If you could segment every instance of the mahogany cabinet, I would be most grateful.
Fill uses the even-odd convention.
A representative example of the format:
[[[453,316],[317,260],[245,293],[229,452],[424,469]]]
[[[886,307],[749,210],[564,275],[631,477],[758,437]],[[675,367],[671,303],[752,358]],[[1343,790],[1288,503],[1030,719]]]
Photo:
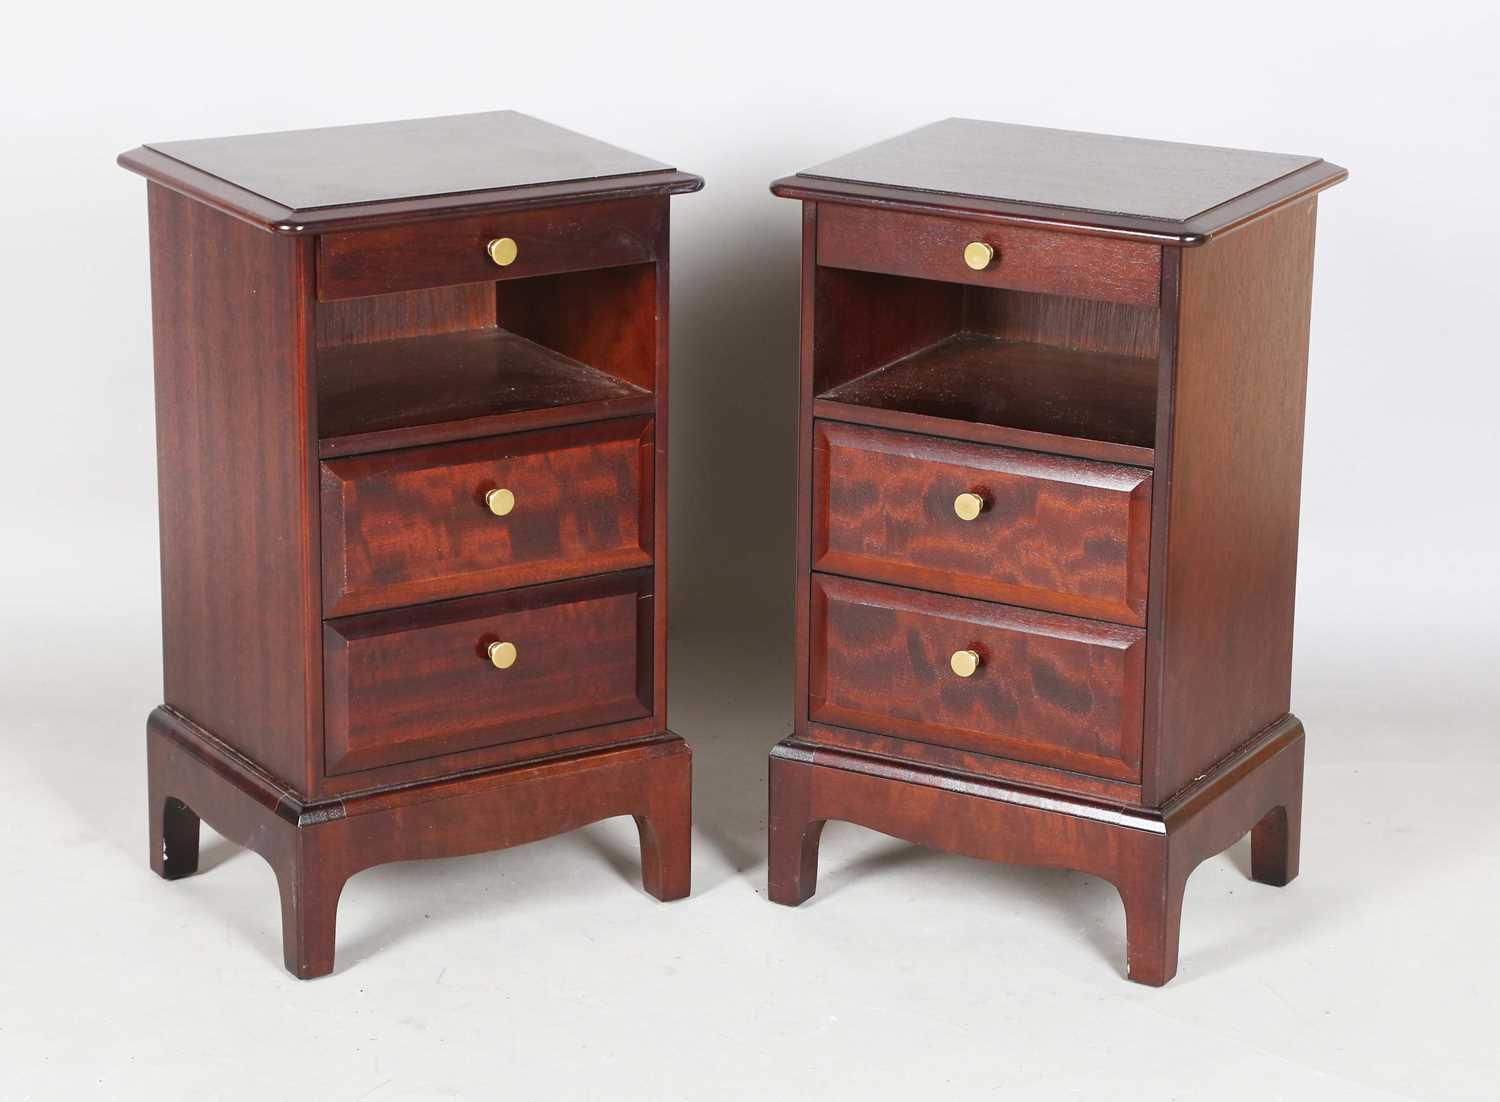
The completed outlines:
[[[280,884],[286,967],[303,979],[332,971],[336,902],[347,878],[380,862],[462,854],[521,844],[615,815],[636,817],[646,890],[666,901],[689,893],[690,749],[665,726],[668,197],[702,187],[699,177],[518,113],[499,113],[146,145],[119,158],[148,182],[159,464],[165,701],[148,719],[150,862],[168,880],[196,872],[200,819],[269,860]]]
[[[1253,878],[1281,886],[1297,874],[1304,734],[1289,706],[1304,403],[1317,194],[1347,173],[1319,159],[948,119],[775,182],[773,192],[803,202],[795,728],[770,755],[769,897],[794,906],[814,893],[820,829],[833,818],[958,854],[1090,872],[1114,882],[1125,905],[1129,977],[1159,986],[1176,973],[1183,887],[1194,866],[1251,832]]]

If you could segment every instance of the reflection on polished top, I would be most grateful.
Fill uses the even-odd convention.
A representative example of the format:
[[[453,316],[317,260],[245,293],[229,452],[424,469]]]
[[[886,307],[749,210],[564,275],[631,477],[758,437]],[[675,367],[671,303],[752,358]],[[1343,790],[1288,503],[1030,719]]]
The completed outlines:
[[[147,148],[295,211],[671,171],[671,166],[512,110],[451,116],[195,140],[147,143]]]
[[[956,118],[928,125],[801,171],[800,176],[1176,221],[1183,221],[1302,168],[1319,163],[1318,157],[1258,152]]]

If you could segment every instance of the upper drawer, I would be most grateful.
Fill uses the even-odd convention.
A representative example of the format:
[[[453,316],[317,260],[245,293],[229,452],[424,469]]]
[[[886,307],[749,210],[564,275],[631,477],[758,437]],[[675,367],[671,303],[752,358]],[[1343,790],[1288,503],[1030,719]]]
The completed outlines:
[[[488,282],[616,266],[654,260],[668,210],[664,198],[563,206],[470,217],[422,221],[369,230],[321,235],[318,240],[317,295],[321,301],[363,297],[447,285]],[[508,238],[514,245],[514,259],[503,265],[490,255],[489,242]],[[509,249],[499,249],[502,261],[510,255]]]
[[[1161,247],[1147,243],[854,206],[820,203],[817,218],[817,263],[827,266],[1139,305],[1155,305],[1159,303]],[[972,267],[964,257],[971,243],[993,250],[983,268]],[[975,263],[986,254],[978,248]]]
[[[1151,473],[1143,469],[822,421],[818,421],[814,437],[812,569],[1143,626],[1149,564]]]
[[[650,419],[619,419],[572,427],[326,461],[321,466],[323,608],[332,616],[647,565],[653,560],[653,431]]]
[[[652,595],[650,572],[634,571],[331,621],[324,624],[325,686],[325,760],[329,774],[376,768],[640,717],[651,711]],[[444,772],[445,761],[434,760],[432,773]]]
[[[815,721],[1135,783],[1140,780],[1143,716],[1145,632],[1140,629],[814,574],[811,585],[809,716]]]

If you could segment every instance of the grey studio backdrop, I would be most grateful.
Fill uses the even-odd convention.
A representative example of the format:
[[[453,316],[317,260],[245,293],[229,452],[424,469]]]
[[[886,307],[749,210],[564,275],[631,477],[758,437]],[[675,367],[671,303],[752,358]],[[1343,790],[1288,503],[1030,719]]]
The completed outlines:
[[[494,8],[466,3],[414,14],[345,5],[269,5],[247,15],[187,6],[27,10],[4,48],[5,163],[6,489],[0,545],[0,792],[13,829],[1,853],[0,1098],[257,1097],[288,1082],[328,1098],[465,1098],[497,1084],[523,1097],[762,1098],[792,1090],[834,1098],[1097,1094],[1128,1067],[1131,1090],[1180,1097],[1488,1097],[1499,1069],[1487,1023],[1500,972],[1491,940],[1500,912],[1491,780],[1500,755],[1495,418],[1497,82],[1490,54],[1500,31],[1492,5],[1437,3],[1400,22],[1338,6],[1268,3],[1251,12],[1191,4],[723,9],[647,3]],[[664,907],[640,894],[628,820],[497,855],[371,870],[345,890],[335,976],[299,987],[281,972],[272,874],[260,861],[205,835],[204,875],[167,886],[146,871],[143,720],[161,693],[145,187],[112,159],[139,142],[455,113],[511,106],[706,176],[707,190],[672,201],[670,721],[696,748],[694,898]],[[950,114],[1329,157],[1352,175],[1320,200],[1304,473],[1294,704],[1310,732],[1302,878],[1281,894],[1248,881],[1244,846],[1201,867],[1188,886],[1180,978],[1160,993],[1125,984],[1123,916],[1112,888],[1087,876],[968,863],[835,824],[825,836],[819,897],[795,912],[764,902],[765,752],[790,726],[799,207],[768,195],[771,178]]]

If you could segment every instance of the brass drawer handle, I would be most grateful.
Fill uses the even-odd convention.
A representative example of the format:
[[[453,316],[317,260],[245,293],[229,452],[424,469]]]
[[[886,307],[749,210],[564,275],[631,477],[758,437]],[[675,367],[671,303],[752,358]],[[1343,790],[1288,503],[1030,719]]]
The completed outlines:
[[[484,500],[490,512],[497,517],[503,517],[511,513],[515,506],[515,496],[511,490],[503,488],[490,489],[485,495]]]
[[[963,251],[963,258],[966,265],[972,270],[981,271],[990,266],[995,259],[996,251],[990,244],[980,241],[974,241],[967,244]]]
[[[511,667],[515,664],[518,654],[515,644],[508,641],[492,642],[487,649],[487,654],[491,663],[495,668],[503,670]]]
[[[986,504],[984,499],[981,495],[971,492],[959,493],[954,500],[953,508],[956,515],[962,520],[971,521],[977,518],[982,512]]]
[[[950,667],[953,673],[960,677],[965,678],[971,677],[978,669],[981,663],[981,656],[973,649],[965,649],[954,652],[950,659]]]
[[[509,266],[517,259],[518,247],[514,239],[507,237],[499,237],[489,241],[486,250],[491,260],[497,265],[502,267]]]

